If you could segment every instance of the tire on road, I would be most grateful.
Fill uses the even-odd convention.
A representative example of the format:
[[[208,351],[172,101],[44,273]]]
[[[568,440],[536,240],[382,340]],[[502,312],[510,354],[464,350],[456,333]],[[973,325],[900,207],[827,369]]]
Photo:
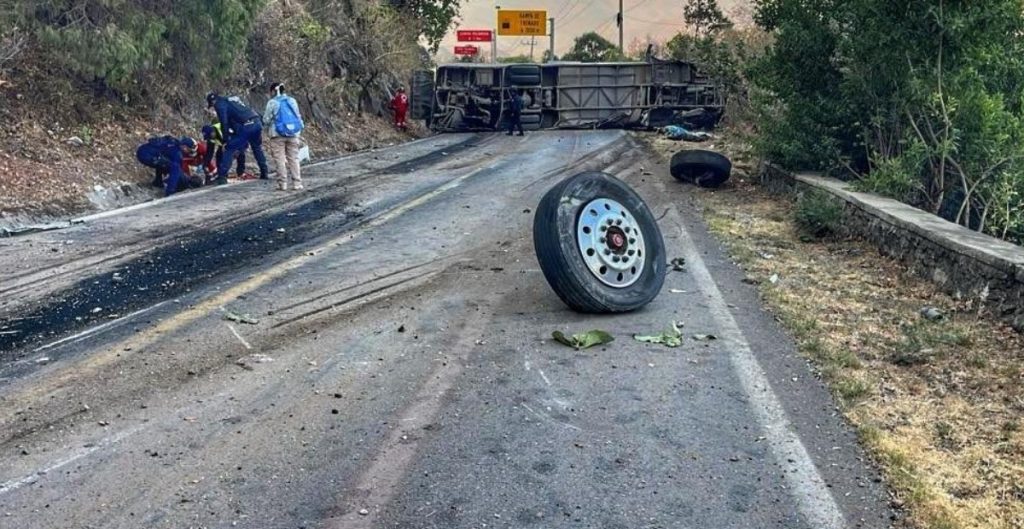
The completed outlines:
[[[683,150],[673,156],[670,163],[670,170],[673,177],[681,181],[692,183],[702,187],[718,187],[728,180],[731,174],[732,165],[730,160],[723,155],[716,152],[704,150]]]
[[[632,311],[643,307],[658,295],[663,285],[666,272],[666,259],[663,238],[653,214],[639,195],[623,182],[607,174],[599,172],[583,172],[560,182],[543,197],[535,214],[533,231],[535,251],[544,276],[554,291],[571,309],[585,313],[616,313]]]

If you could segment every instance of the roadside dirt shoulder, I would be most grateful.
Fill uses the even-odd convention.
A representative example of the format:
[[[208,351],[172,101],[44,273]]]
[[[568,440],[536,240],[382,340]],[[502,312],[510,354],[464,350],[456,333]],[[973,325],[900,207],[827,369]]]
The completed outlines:
[[[158,123],[139,119],[88,126],[78,126],[66,123],[30,121],[14,125],[0,126],[0,227],[28,224],[134,204],[162,196],[162,191],[151,186],[152,172],[137,163],[134,156],[136,147],[152,136],[167,135],[200,137],[201,122]],[[406,134],[395,131],[386,119],[353,113],[337,122],[337,130],[329,134],[311,128],[304,134],[316,161],[348,153],[398,144],[427,134],[419,130]],[[247,160],[249,170],[255,170],[255,163],[249,155]]]
[[[784,198],[770,195],[758,187],[750,148],[726,134],[708,144],[685,144],[648,136],[643,139],[666,158],[683,148],[707,148],[731,155],[735,168],[733,179],[718,191],[690,187],[712,231],[724,242],[750,282],[757,285],[766,304],[795,337],[803,353],[830,386],[847,419],[856,427],[865,446],[883,469],[892,490],[892,505],[907,510],[907,523],[914,527],[1010,529],[1024,526],[1024,436],[1020,419],[1024,414],[1024,340],[981,306],[950,298],[862,241],[843,239],[812,240],[800,232],[794,220],[796,206]]]

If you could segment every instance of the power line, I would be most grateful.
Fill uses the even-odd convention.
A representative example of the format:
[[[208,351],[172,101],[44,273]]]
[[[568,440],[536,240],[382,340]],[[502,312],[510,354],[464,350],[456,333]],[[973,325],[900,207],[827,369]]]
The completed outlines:
[[[625,10],[623,14],[628,13],[633,11],[637,9],[647,3],[650,0],[639,0],[641,1],[628,9]]]
[[[660,25],[678,27],[684,26],[684,22],[671,22],[657,21],[641,19],[633,17],[625,17],[630,20],[644,23]]]
[[[562,27],[566,27],[565,25],[569,23],[583,14],[587,12],[588,8],[593,4],[595,0],[591,0],[585,4],[577,4],[583,6],[583,9],[577,12],[573,15],[567,14],[560,23]]]

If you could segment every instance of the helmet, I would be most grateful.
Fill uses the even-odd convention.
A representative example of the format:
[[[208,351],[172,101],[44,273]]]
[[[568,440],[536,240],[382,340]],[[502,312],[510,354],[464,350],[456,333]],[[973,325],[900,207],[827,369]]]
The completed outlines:
[[[215,131],[213,125],[204,125],[201,130],[202,136],[204,141],[208,141],[212,139],[215,135]]]
[[[208,105],[208,107],[212,107],[214,103],[218,96],[218,93],[215,91],[210,91],[206,96],[206,101]]]
[[[194,154],[197,150],[197,143],[193,138],[189,137],[182,137],[179,141],[180,145],[188,150],[189,153]]]

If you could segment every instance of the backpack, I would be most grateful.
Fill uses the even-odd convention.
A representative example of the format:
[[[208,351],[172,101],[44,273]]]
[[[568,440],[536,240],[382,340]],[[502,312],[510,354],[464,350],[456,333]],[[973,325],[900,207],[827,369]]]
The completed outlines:
[[[275,131],[279,136],[288,137],[293,137],[298,135],[304,129],[304,125],[298,111],[294,106],[293,100],[286,96],[279,96],[274,99],[278,102],[278,110],[275,119]]]

